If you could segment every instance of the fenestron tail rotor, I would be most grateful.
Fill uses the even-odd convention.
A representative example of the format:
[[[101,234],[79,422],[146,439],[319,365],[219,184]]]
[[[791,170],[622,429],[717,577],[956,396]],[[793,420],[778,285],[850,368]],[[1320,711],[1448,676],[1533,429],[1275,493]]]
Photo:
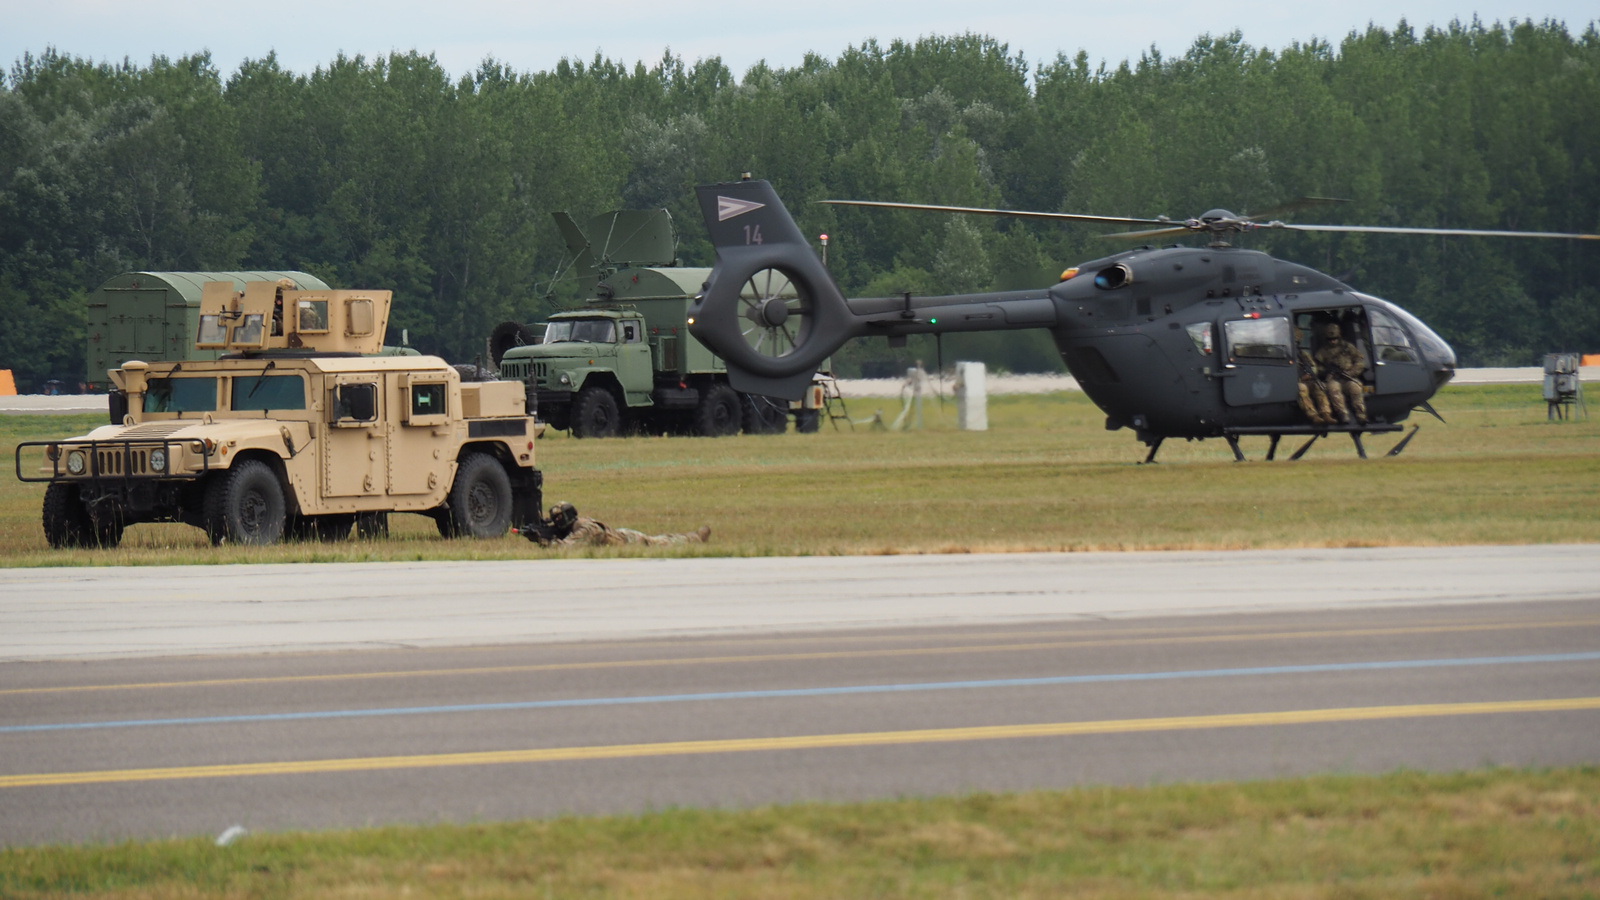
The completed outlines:
[[[746,281],[739,295],[744,338],[751,348],[762,356],[777,359],[789,356],[809,338],[813,318],[813,309],[809,298],[801,295],[789,275],[776,268],[764,268],[752,274]]]

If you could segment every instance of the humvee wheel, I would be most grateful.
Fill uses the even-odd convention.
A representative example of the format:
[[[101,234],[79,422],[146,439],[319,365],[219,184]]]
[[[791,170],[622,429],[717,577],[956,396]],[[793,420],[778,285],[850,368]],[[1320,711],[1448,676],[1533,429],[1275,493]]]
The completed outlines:
[[[699,405],[694,412],[695,432],[700,435],[710,437],[730,436],[738,433],[742,424],[740,395],[726,384],[715,383],[705,389]]]
[[[79,497],[77,485],[60,482],[52,482],[47,486],[42,509],[42,521],[46,538],[51,547],[58,549],[92,545],[93,524]]]
[[[742,422],[744,432],[748,434],[780,434],[787,430],[787,403],[760,395],[744,394],[742,405]]]
[[[448,499],[450,535],[478,538],[494,538],[505,534],[510,525],[513,498],[510,480],[500,462],[492,456],[474,452],[462,461]],[[445,533],[446,526],[441,518],[440,533]]]
[[[205,504],[207,531],[214,544],[226,541],[237,544],[262,545],[276,543],[282,536],[285,528],[286,506],[282,487],[274,471],[260,460],[248,459],[234,465],[231,470],[217,475],[207,488]]]
[[[604,438],[617,436],[621,429],[621,416],[614,396],[604,386],[589,384],[580,391],[573,405],[570,422],[572,436],[580,438]]]

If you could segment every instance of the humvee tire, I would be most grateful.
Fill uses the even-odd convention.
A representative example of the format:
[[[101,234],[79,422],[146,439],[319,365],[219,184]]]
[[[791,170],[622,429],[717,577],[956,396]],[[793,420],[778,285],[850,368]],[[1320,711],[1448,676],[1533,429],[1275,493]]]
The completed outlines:
[[[501,537],[510,527],[513,498],[509,476],[496,458],[486,453],[472,453],[462,460],[447,501],[447,513],[438,519],[442,534],[483,539]]]
[[[743,431],[748,434],[782,434],[787,428],[787,403],[761,395],[747,394],[743,396],[742,411]]]
[[[738,433],[742,423],[740,395],[726,384],[714,383],[706,388],[694,413],[695,430],[697,434],[709,437],[731,436]]]
[[[45,535],[50,546],[57,549],[96,545],[93,523],[80,499],[77,485],[63,482],[52,482],[47,486],[42,509],[42,518]]]
[[[589,384],[580,391],[574,403],[571,415],[571,435],[580,438],[604,438],[617,436],[621,430],[621,417],[615,397],[603,385]]]
[[[219,544],[225,540],[233,544],[262,545],[276,543],[283,535],[286,518],[286,506],[282,486],[272,468],[259,460],[248,459],[237,463],[228,471],[216,475],[206,489],[205,504],[206,528],[213,544]]]

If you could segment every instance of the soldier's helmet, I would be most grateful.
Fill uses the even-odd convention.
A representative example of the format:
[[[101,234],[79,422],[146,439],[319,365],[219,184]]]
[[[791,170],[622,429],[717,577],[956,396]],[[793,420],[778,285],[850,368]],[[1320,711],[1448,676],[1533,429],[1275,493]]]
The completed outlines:
[[[563,501],[551,506],[549,516],[552,524],[558,532],[565,534],[570,532],[577,522],[577,513],[573,504]]]
[[[1336,323],[1331,322],[1324,325],[1322,331],[1324,338],[1331,340],[1337,340],[1341,338],[1341,333],[1340,326]]]

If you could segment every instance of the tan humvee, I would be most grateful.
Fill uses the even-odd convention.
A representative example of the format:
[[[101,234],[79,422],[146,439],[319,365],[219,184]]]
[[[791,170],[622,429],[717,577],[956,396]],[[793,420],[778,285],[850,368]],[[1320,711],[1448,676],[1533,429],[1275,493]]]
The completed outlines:
[[[341,540],[355,528],[366,537],[386,534],[388,512],[413,512],[433,517],[445,536],[493,537],[540,521],[542,475],[534,466],[535,422],[526,414],[524,388],[518,381],[467,383],[442,358],[424,356],[365,356],[381,349],[391,297],[388,291],[299,291],[280,283],[250,283],[239,293],[229,281],[204,286],[196,347],[228,351],[216,361],[128,362],[111,372],[113,424],[72,439],[18,445],[17,472],[23,478],[25,454],[38,455],[36,481],[49,481],[42,517],[51,546],[115,546],[129,523],[178,520],[205,529],[213,542],[267,544],[286,534]]]

